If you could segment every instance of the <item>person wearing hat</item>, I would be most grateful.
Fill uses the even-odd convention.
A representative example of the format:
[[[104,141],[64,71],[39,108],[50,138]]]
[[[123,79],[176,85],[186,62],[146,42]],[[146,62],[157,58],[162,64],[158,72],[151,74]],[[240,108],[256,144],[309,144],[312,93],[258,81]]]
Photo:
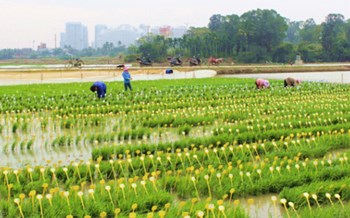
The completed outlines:
[[[284,82],[284,87],[294,87],[301,83],[301,80],[300,79],[296,79],[289,77],[285,79]]]
[[[97,92],[97,97],[100,98],[104,98],[106,94],[107,89],[106,84],[100,81],[98,81],[94,83],[93,84],[90,88],[91,91],[93,92]]]
[[[270,87],[270,84],[268,80],[262,79],[257,79],[255,83],[257,89],[268,88]]]
[[[132,89],[131,82],[132,78],[128,70],[130,69],[126,66],[125,66],[123,70],[122,77],[123,75],[124,83],[124,87],[126,92],[129,87],[130,91],[132,91]]]

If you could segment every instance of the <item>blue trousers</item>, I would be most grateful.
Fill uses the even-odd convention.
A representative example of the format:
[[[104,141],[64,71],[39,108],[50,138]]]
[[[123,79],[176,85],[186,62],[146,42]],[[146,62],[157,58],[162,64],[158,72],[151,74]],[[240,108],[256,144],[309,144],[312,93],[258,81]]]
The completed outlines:
[[[126,92],[128,88],[132,91],[132,88],[131,83],[124,83],[124,87]]]

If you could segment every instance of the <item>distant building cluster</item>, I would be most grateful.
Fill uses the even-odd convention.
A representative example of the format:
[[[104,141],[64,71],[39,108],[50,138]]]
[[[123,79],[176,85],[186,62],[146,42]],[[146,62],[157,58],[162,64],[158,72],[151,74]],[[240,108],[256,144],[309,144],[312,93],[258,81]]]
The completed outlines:
[[[95,48],[101,48],[104,44],[109,43],[113,43],[114,46],[125,46],[127,47],[133,44],[141,37],[150,33],[156,35],[162,35],[166,37],[177,38],[181,38],[187,31],[187,27],[183,26],[175,27],[165,26],[157,27],[153,27],[146,25],[141,25],[137,28],[130,25],[125,24],[119,26],[115,28],[110,28],[105,25],[95,25],[95,40],[91,46]],[[66,24],[65,32],[61,33],[60,42],[60,48],[70,47],[78,50],[82,50],[89,47],[88,35],[88,31],[86,26],[78,22],[70,22]]]
[[[38,51],[42,51],[47,50],[47,46],[46,43],[40,43],[37,48]]]
[[[95,28],[95,41],[94,46],[95,48],[99,48],[103,46],[106,42],[111,43],[116,46],[123,45],[127,47],[128,46],[132,44],[139,36],[139,31],[135,28],[129,25],[122,25],[116,28],[108,28],[107,26],[103,25],[96,25]]]
[[[63,33],[61,33],[61,37],[60,46],[62,48],[67,47],[71,47],[78,50],[81,50],[85,48],[89,47],[88,38],[88,32],[87,27],[83,25],[79,22],[68,22],[70,23],[66,23],[66,27],[65,30],[67,30]]]

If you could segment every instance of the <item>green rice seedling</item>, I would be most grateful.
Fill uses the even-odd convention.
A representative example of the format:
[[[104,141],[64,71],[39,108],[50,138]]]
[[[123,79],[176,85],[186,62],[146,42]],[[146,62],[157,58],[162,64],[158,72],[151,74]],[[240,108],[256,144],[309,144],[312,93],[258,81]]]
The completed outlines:
[[[292,216],[293,217],[308,217],[312,218],[321,217],[329,218],[336,217],[348,217],[350,214],[350,212],[348,208],[342,208],[341,205],[334,205],[332,206],[324,206],[320,208],[313,208],[310,212],[310,210],[306,208],[302,208],[298,209],[298,215]]]
[[[106,216],[156,216],[165,217],[194,216],[238,217],[240,209],[238,197],[280,193],[287,200],[280,205],[275,201],[275,207],[282,206],[285,216],[296,217],[304,215],[303,209],[310,210],[303,193],[309,193],[311,212],[331,204],[346,209],[348,198],[348,188],[341,183],[348,180],[348,152],[339,149],[348,149],[350,117],[348,99],[350,89],[346,86],[334,85],[304,84],[302,89],[291,90],[280,87],[262,92],[257,92],[244,80],[213,78],[201,80],[165,81],[156,86],[153,82],[139,82],[141,89],[127,95],[116,92],[102,101],[95,100],[88,101],[88,84],[80,84],[20,86],[0,91],[1,102],[6,102],[0,109],[1,125],[5,125],[0,140],[11,147],[17,139],[12,137],[11,127],[16,123],[29,125],[26,132],[20,128],[16,131],[24,150],[30,140],[36,141],[32,151],[38,149],[53,159],[46,163],[47,167],[33,167],[41,160],[35,159],[29,173],[27,168],[9,169],[7,181],[1,170],[0,179],[6,184],[14,184],[10,190],[8,185],[0,187],[0,196],[7,196],[0,200],[1,213],[20,216],[19,203],[24,216],[40,217],[69,216],[83,217],[88,214],[93,217]],[[79,159],[55,163],[56,154],[67,152],[79,152]],[[111,88],[123,85],[116,82],[108,84]],[[31,135],[32,130],[38,132],[38,140]],[[249,209],[256,201],[251,197],[248,206]],[[22,157],[29,156],[31,151],[21,152]],[[29,91],[18,94],[23,88]],[[28,196],[21,200],[22,193]],[[41,124],[48,121],[44,129]],[[242,217],[249,216],[243,212]],[[43,147],[41,143],[49,144]]]
[[[32,139],[28,141],[26,147],[27,150],[31,150],[33,148],[34,140],[35,139]]]

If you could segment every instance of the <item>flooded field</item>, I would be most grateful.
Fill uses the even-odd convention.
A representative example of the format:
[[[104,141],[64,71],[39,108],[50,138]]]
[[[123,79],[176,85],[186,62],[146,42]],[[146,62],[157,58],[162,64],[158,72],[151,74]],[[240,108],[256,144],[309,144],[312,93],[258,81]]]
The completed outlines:
[[[22,168],[28,165],[35,166],[43,165],[44,166],[51,166],[58,163],[64,165],[68,165],[74,162],[85,162],[92,159],[91,153],[93,148],[109,145],[118,146],[136,144],[136,145],[149,143],[154,144],[172,142],[186,137],[197,138],[205,136],[211,136],[213,127],[208,127],[204,129],[201,127],[193,128],[189,134],[185,136],[177,133],[177,128],[166,128],[156,129],[139,136],[137,140],[130,135],[124,135],[119,133],[127,133],[131,131],[132,127],[126,124],[131,120],[111,117],[107,119],[101,119],[100,127],[87,128],[83,122],[68,127],[67,121],[61,121],[62,117],[58,117],[49,113],[41,113],[39,112],[26,119],[17,118],[10,115],[0,115],[0,125],[2,128],[2,133],[0,136],[0,148],[2,151],[0,154],[0,167]],[[108,134],[109,140],[102,139],[99,137],[106,137]]]
[[[0,66],[0,85],[32,84],[49,83],[87,82],[95,81],[99,80],[104,81],[123,81],[121,76],[122,70],[116,70],[114,65],[90,65],[79,70],[79,69],[68,70],[62,65],[44,65],[39,67],[35,65],[31,66],[25,65],[20,65],[18,66]],[[165,74],[164,67],[153,67],[152,69],[135,67],[135,69],[130,71],[135,81],[136,80],[148,80],[171,79],[196,78],[220,77],[227,78],[261,78],[282,80],[288,77],[298,78],[304,81],[339,83],[350,83],[350,71],[314,72],[276,73],[240,74],[217,75],[215,69],[204,69],[196,68],[192,70],[179,68],[179,70],[174,69],[174,74]],[[303,66],[349,66],[349,64],[306,64]],[[223,70],[228,67],[222,66]],[[234,68],[239,68],[239,66],[234,66]]]
[[[303,81],[318,82],[339,83],[350,83],[350,71],[344,71],[340,72],[309,72],[287,73],[275,73],[253,74],[225,75],[220,75],[217,77],[230,78],[258,78],[273,79],[282,80],[288,77],[291,77],[300,79]]]
[[[69,82],[108,81],[122,81],[120,75],[112,72],[72,72],[54,75],[30,74],[30,78],[23,76],[0,80],[2,85],[39,83],[44,86],[35,86],[36,90],[20,86],[1,95],[0,113],[0,177],[10,185],[0,191],[3,196],[10,195],[11,184],[16,184],[12,197],[17,197],[22,192],[28,194],[32,189],[39,193],[44,193],[48,185],[51,189],[68,187],[65,193],[66,199],[60,199],[63,195],[54,197],[62,202],[72,201],[79,210],[85,211],[85,204],[95,203],[112,204],[111,215],[115,209],[113,204],[138,201],[137,205],[120,205],[127,215],[132,208],[142,207],[138,212],[157,210],[154,205],[168,209],[173,214],[199,213],[214,217],[249,217],[253,218],[308,217],[302,208],[309,212],[304,196],[317,195],[322,208],[331,207],[324,194],[328,192],[340,198],[332,197],[332,207],[348,204],[350,189],[342,184],[348,183],[350,116],[348,86],[339,84],[348,82],[349,72],[330,72],[217,76],[214,70],[196,70],[185,72],[176,71],[170,75],[152,72],[134,74],[134,80],[162,80],[155,88],[144,82],[136,83],[140,86],[136,92],[112,92],[104,99],[98,99],[81,84],[77,85]],[[298,89],[287,89],[277,85],[275,89],[257,91],[251,81],[232,77],[282,79],[289,76],[307,81]],[[32,200],[28,198],[26,213],[39,213],[30,209]],[[109,83],[110,88],[121,88],[121,83]],[[190,84],[182,78],[204,78],[200,80],[191,80]],[[12,210],[17,213],[13,200],[10,199]],[[319,209],[313,200],[312,211]],[[50,208],[50,203],[45,198],[46,208]],[[63,86],[68,92],[61,92]],[[49,83],[67,83],[53,85]]]

